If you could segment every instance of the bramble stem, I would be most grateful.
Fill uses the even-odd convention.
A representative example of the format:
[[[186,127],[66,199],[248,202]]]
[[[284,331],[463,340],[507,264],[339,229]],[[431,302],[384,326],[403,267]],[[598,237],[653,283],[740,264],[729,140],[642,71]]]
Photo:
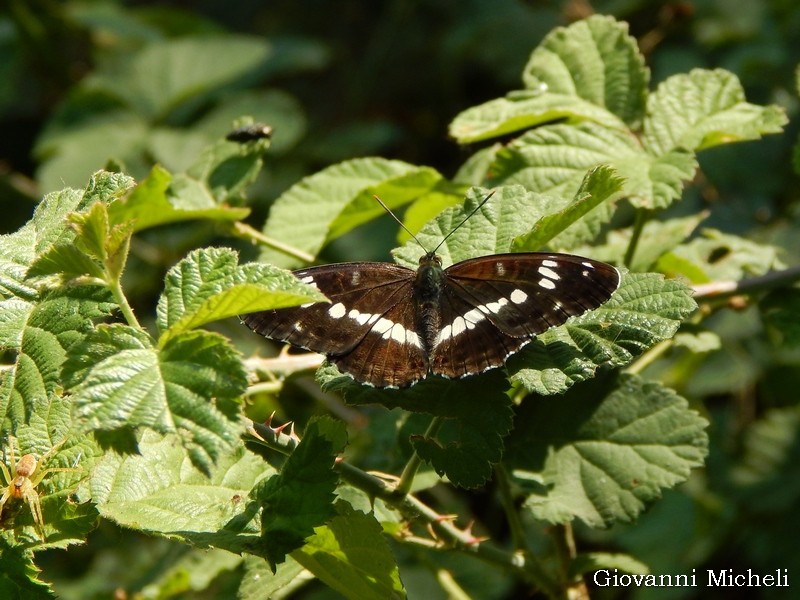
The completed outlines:
[[[631,266],[644,226],[649,219],[651,212],[645,209],[641,209],[637,211],[632,233],[631,239],[628,245],[623,261],[625,266],[629,268]]]
[[[117,303],[128,325],[141,329],[141,327],[122,289],[120,280],[119,278],[115,278],[108,281],[107,282],[108,287]]]
[[[403,470],[395,490],[399,493],[404,495],[410,493],[414,478],[418,470],[421,465],[422,461],[417,452],[415,450]],[[433,417],[423,437],[432,438],[436,436],[444,421],[443,417]]]
[[[268,247],[307,263],[313,262],[315,257],[311,254],[269,237],[248,225],[241,222],[232,223],[231,230],[234,235],[242,239]]]

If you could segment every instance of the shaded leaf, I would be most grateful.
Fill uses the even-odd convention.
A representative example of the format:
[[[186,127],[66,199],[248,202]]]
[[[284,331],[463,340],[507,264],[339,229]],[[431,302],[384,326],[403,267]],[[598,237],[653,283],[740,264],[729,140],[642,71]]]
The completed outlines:
[[[507,459],[513,467],[515,478],[530,490],[525,506],[537,518],[552,523],[566,523],[577,517],[591,527],[606,527],[615,522],[629,522],[636,518],[648,503],[660,496],[662,489],[672,487],[688,477],[690,469],[701,465],[707,451],[706,420],[688,408],[687,402],[673,391],[656,382],[647,382],[635,376],[624,375],[608,393],[596,386],[592,390],[595,395],[591,398],[579,390],[550,401],[530,397],[519,409],[513,433],[508,445]]]
[[[420,456],[431,464],[440,476],[447,476],[452,483],[461,487],[472,488],[481,486],[490,478],[492,466],[501,460],[503,446],[503,439],[511,429],[513,417],[509,398],[505,392],[508,385],[501,370],[496,370],[480,376],[454,380],[432,377],[422,381],[407,390],[377,389],[356,384],[348,377],[340,375],[334,367],[324,367],[317,373],[325,390],[343,392],[346,401],[351,404],[380,404],[389,408],[399,407],[412,412],[419,412],[446,418],[446,422],[435,438],[412,436],[412,444]]]
[[[325,525],[317,528],[302,547],[292,553],[293,558],[330,587],[347,598],[355,600],[381,600],[389,598],[405,598],[406,594],[401,582],[396,561],[380,527],[374,516],[353,509],[343,501],[336,504],[338,514]]]
[[[343,451],[346,444],[346,431],[344,425],[327,417],[310,420],[302,439],[285,463],[279,475],[264,481],[252,491],[251,496],[261,507],[261,526],[262,534],[259,550],[267,559],[272,567],[284,561],[286,554],[302,546],[306,538],[313,534],[314,528],[328,521],[335,513],[333,508],[334,492],[339,478],[333,468],[336,457]]]

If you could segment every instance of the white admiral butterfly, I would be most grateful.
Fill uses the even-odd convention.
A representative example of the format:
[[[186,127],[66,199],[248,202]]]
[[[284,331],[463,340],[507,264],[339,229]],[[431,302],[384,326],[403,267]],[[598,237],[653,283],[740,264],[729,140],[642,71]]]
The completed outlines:
[[[504,365],[507,358],[544,331],[604,304],[618,287],[621,278],[614,266],[574,255],[554,253],[519,253],[492,255],[465,260],[443,269],[435,250],[421,257],[416,271],[392,263],[354,262],[311,267],[293,271],[298,280],[316,286],[330,301],[243,315],[242,321],[258,334],[326,355],[328,361],[359,382],[377,387],[407,387],[432,374],[455,379]]]

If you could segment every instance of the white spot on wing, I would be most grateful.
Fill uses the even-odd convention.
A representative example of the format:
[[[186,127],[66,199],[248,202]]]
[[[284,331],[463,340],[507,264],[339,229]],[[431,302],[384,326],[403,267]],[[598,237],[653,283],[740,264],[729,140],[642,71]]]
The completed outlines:
[[[300,321],[293,323],[293,329],[299,332],[301,332],[303,331],[303,327]]]
[[[406,329],[402,324],[393,322],[385,318],[379,317],[376,322],[373,331],[378,334],[384,339],[391,339],[400,344],[410,344],[421,349],[421,342],[418,336],[415,332]],[[377,317],[377,315],[372,315],[372,317]]]
[[[453,321],[452,326],[452,336],[454,337],[459,335],[467,330],[467,324],[463,317],[459,316]]]
[[[582,261],[581,264],[589,269],[593,269],[595,268],[594,265],[589,262],[585,261]]]
[[[356,321],[360,325],[365,325],[368,321],[373,315],[369,313],[361,313],[357,309],[353,309],[348,313],[348,317]]]
[[[327,310],[329,314],[333,319],[338,319],[344,316],[347,312],[345,306],[341,303],[337,303],[333,305]]]
[[[314,282],[313,276],[309,275],[308,275],[301,277],[300,280],[303,283],[310,284]]]
[[[316,303],[312,302],[308,302],[310,303],[305,303],[300,305],[301,308],[307,308]]]
[[[546,289],[551,290],[552,290],[556,288],[556,284],[551,280],[550,279],[542,278],[538,283],[539,286]]]
[[[498,301],[489,303],[482,306],[489,312],[495,314],[499,313],[501,311],[502,307],[509,303],[506,298],[500,298]]]
[[[558,263],[555,261],[547,259],[546,259],[542,261],[542,265],[545,267],[549,267],[553,268],[558,266]]]
[[[506,270],[505,267],[503,263],[499,261],[495,263],[495,274],[501,276],[505,275]]]
[[[545,277],[555,280],[559,280],[560,276],[554,271],[547,267],[543,266],[538,269],[539,274]]]
[[[521,304],[527,300],[528,296],[525,292],[519,289],[515,289],[510,296],[511,301],[516,304]],[[541,281],[540,284],[541,286]]]
[[[481,309],[485,307],[480,306],[471,310],[464,314],[464,318],[468,324],[476,324],[485,318],[485,317]]]
[[[352,272],[351,279],[351,285],[356,286],[360,283],[361,276],[361,272],[356,269]]]

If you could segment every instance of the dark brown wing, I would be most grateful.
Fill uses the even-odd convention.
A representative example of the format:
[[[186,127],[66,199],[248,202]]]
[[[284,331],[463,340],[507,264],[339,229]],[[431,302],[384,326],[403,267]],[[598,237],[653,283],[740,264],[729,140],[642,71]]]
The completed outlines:
[[[611,265],[577,256],[553,253],[518,253],[488,256],[460,262],[445,270],[446,284],[442,299],[441,330],[430,356],[432,372],[454,378],[503,364],[508,356],[522,347],[537,335],[576,316],[598,307],[609,299],[618,286],[620,279],[618,271]]]
[[[360,382],[378,387],[404,387],[424,377],[428,370],[427,356],[415,331],[415,323],[411,299],[414,271],[388,263],[362,263],[333,264],[303,269],[293,272],[301,281],[314,285],[330,299],[331,303],[315,303],[298,307],[259,312],[244,316],[242,321],[259,334],[323,354],[341,370]]]

